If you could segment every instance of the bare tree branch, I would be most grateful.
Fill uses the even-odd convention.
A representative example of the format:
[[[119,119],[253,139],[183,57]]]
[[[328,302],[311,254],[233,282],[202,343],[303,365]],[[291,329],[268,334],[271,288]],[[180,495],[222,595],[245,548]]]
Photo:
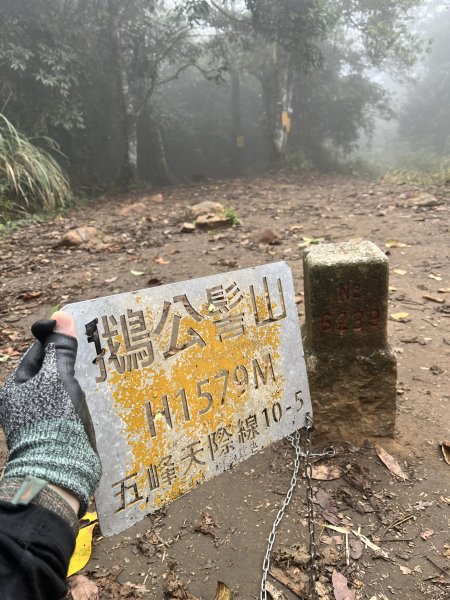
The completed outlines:
[[[231,20],[240,24],[245,24],[247,25],[252,23],[251,18],[247,17],[243,17],[241,18],[237,17],[234,13],[222,7],[214,2],[214,0],[210,0],[211,5],[221,14]]]
[[[211,72],[212,71],[208,71],[199,66],[196,62],[190,61],[192,62],[187,63],[179,68],[174,74],[167,78],[156,83],[155,87],[158,87],[178,78],[179,75],[185,70],[190,67],[197,69],[206,79],[212,79]]]
[[[180,74],[185,70],[191,66],[197,66],[191,60],[190,62],[178,68],[176,72],[170,76],[165,79],[160,80],[156,85],[156,87],[158,87],[176,79],[177,79]]]

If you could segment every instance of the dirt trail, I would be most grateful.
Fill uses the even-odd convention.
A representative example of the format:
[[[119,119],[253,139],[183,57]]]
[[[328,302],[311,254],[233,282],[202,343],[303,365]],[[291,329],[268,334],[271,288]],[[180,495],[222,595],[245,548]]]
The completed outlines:
[[[389,254],[391,268],[389,314],[408,313],[403,321],[389,321],[389,339],[398,357],[398,419],[395,439],[376,442],[396,457],[409,477],[406,481],[395,479],[379,460],[372,443],[337,444],[338,456],[327,463],[343,466],[346,476],[333,481],[316,482],[317,530],[323,598],[333,598],[331,575],[334,569],[344,574],[358,599],[450,598],[450,466],[443,461],[438,444],[450,435],[450,386],[448,382],[450,343],[450,317],[449,202],[436,194],[434,200],[407,186],[343,178],[299,179],[281,177],[208,183],[162,190],[164,201],[160,204],[143,194],[107,198],[48,223],[30,226],[0,240],[0,352],[2,381],[30,340],[29,325],[36,319],[48,315],[52,307],[99,296],[246,267],[282,259],[291,264],[298,293],[302,292],[302,259],[304,236],[334,242],[368,238]],[[196,598],[213,599],[218,579],[227,583],[241,599],[258,598],[262,559],[271,524],[289,483],[293,454],[287,442],[281,442],[173,503],[165,513],[145,520],[122,535],[98,540],[86,573],[100,584],[102,598],[163,598],[163,588],[171,578],[167,564],[174,558],[178,577]],[[301,483],[277,539],[277,564],[300,581],[302,562],[292,548],[307,542],[305,486]],[[243,225],[215,233],[179,233],[188,206],[203,200],[216,200],[236,209]],[[67,229],[91,225],[109,236],[102,244],[65,248],[55,245]],[[358,527],[389,554],[384,559],[352,538],[352,557],[346,565],[344,534],[325,528],[327,524]],[[202,511],[213,517],[212,536],[196,531],[194,523],[202,519]],[[280,245],[258,244],[258,235],[269,226],[280,238]],[[182,589],[164,597],[187,598]],[[388,526],[407,517],[397,528]],[[130,580],[136,587],[122,585]]]

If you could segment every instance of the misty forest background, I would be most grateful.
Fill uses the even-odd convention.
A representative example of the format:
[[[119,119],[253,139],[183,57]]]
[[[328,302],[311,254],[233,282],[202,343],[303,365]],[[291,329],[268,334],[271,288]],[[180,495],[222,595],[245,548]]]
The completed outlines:
[[[345,169],[366,174],[398,169],[439,173],[444,184],[450,183],[450,51],[450,10],[445,2],[432,0],[187,0],[0,0],[0,223],[26,212],[59,208],[75,196],[154,185],[264,173],[269,166],[301,172],[310,170],[335,171]]]

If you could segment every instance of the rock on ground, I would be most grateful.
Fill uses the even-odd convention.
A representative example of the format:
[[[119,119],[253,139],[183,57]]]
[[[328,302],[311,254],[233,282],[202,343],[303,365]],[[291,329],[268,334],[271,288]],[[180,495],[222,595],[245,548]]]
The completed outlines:
[[[206,200],[201,202],[194,205],[190,208],[190,216],[195,219],[198,217],[209,214],[223,214],[224,206],[220,203]]]

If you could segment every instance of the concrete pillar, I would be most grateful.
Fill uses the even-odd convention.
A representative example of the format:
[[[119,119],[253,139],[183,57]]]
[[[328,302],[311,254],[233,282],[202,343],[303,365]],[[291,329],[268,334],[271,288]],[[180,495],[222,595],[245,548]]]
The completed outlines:
[[[394,432],[396,409],[396,358],[387,341],[388,261],[383,252],[371,242],[353,242],[313,246],[304,256],[305,307],[304,346],[315,420],[317,430],[328,438],[356,439],[365,436],[391,436]]]

